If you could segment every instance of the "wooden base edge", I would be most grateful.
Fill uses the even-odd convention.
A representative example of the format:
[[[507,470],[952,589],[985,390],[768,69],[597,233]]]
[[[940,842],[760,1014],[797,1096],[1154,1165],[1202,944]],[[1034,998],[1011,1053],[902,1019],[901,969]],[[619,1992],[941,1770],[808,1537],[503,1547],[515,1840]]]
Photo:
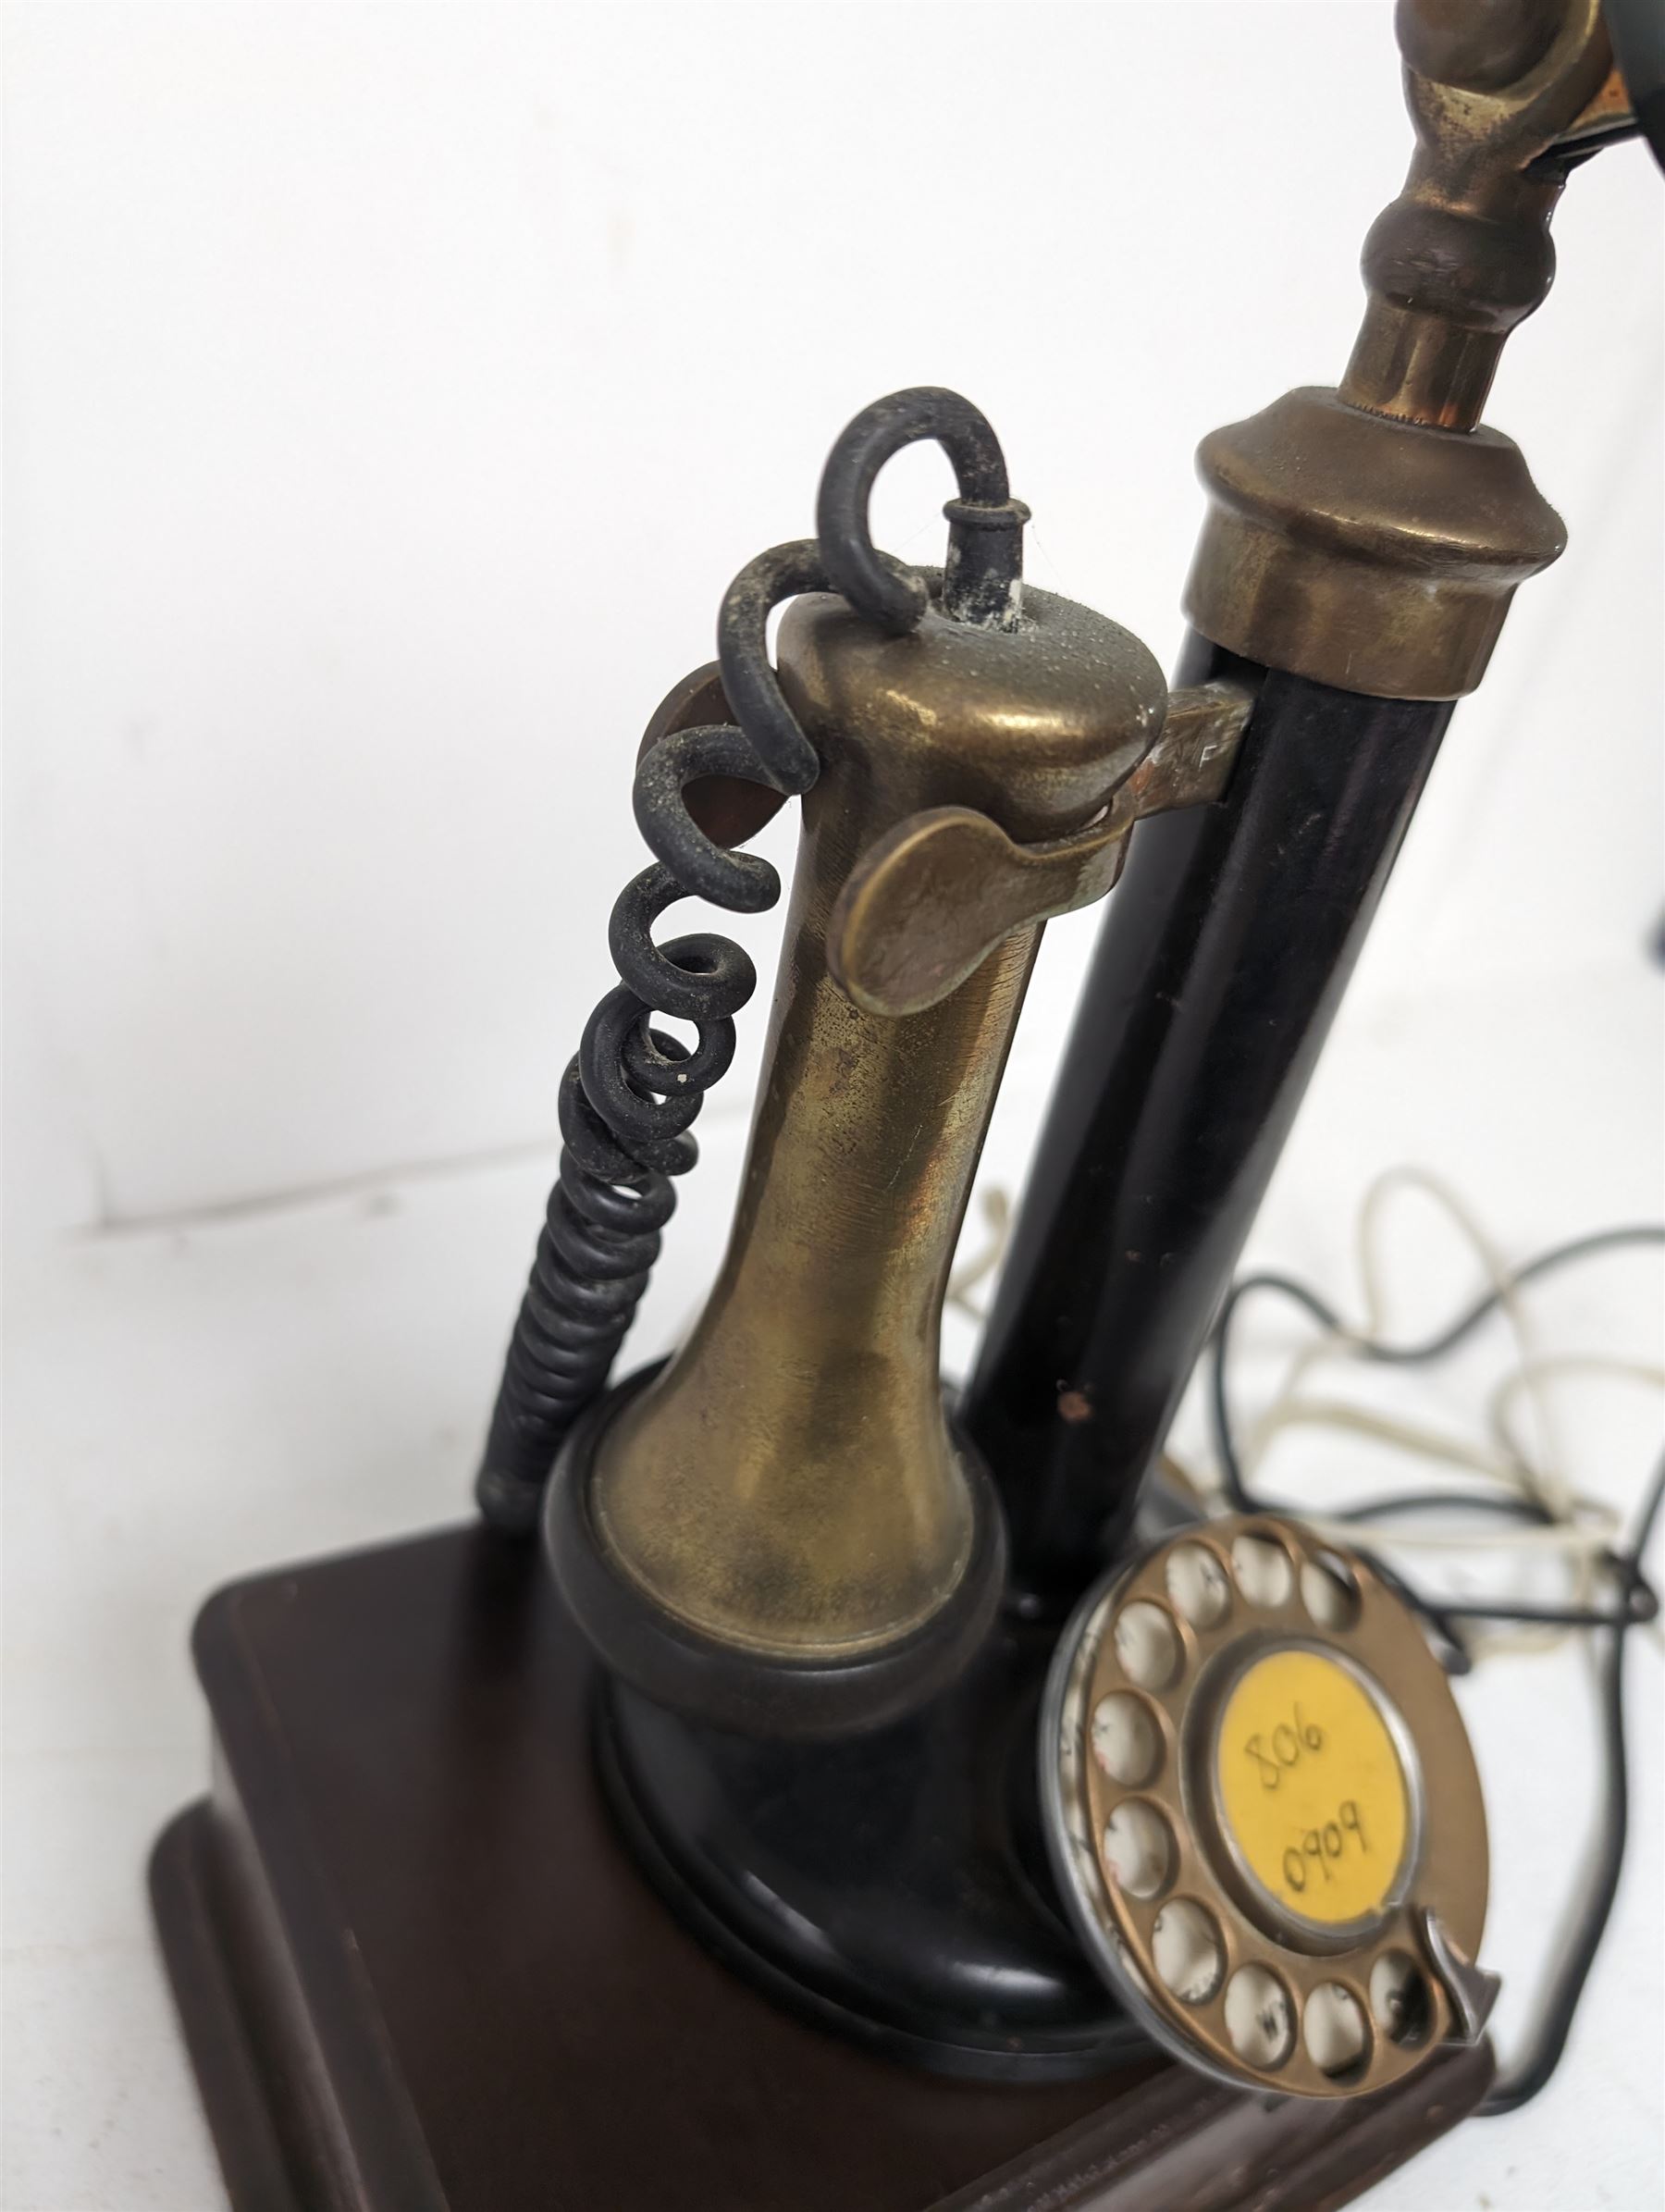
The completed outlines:
[[[504,1575],[477,1531],[462,1530],[246,1583],[212,1601],[197,1640],[217,1736],[215,1795],[183,1811],[159,1839],[150,1869],[154,1915],[234,2212],[1332,2212],[1474,2109],[1492,2076],[1488,2047],[1441,2054],[1400,2089],[1366,2099],[1321,2102],[1247,2096],[1162,2061],[1089,2083],[1023,2089],[944,2081],[871,2058],[783,2014],[704,1955],[648,1890],[611,1832],[590,1766],[587,1662],[541,1579]]]
[[[283,2144],[258,2052],[258,2041],[238,1995],[229,1951],[215,1909],[213,1810],[204,1798],[186,1807],[165,1829],[154,1849],[148,1872],[152,1909],[184,2040],[229,2198],[237,2212],[309,2212],[308,2201],[291,2177],[291,2160]]]

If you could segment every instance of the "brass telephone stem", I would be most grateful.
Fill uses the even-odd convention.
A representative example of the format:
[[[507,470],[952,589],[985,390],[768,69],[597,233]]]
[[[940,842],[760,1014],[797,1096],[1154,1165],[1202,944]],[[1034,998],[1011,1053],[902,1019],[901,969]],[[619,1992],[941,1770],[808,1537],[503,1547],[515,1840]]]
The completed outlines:
[[[484,1517],[505,1534],[529,1534],[537,1525],[549,1474],[580,1415],[598,1396],[646,1285],[676,1202],[674,1181],[697,1157],[690,1126],[733,1057],[735,1015],[750,997],[757,976],[742,946],[707,931],[658,943],[652,926],[668,908],[695,895],[727,911],[760,913],[779,898],[779,876],[762,857],[732,850],[819,775],[818,755],[783,698],[768,650],[768,618],[789,597],[833,589],[889,635],[912,633],[930,604],[928,579],[872,546],[868,502],[876,474],[900,447],[925,438],[942,445],[957,478],[941,601],[956,623],[1009,633],[1020,623],[1022,503],[1011,499],[1004,456],[989,421],[960,394],[929,386],[884,396],[853,418],[832,448],[819,491],[817,538],[780,544],[756,558],[729,585],[718,621],[718,662],[674,689],[656,713],[638,760],[632,804],[654,860],[616,900],[607,933],[620,982],[594,1009],[559,1094],[563,1154],[503,1369],[475,1489]],[[695,1025],[694,1047],[653,1024],[655,1010]]]
[[[972,809],[1025,849],[1085,832],[1158,742],[1167,691],[1151,654],[1116,625],[1050,594],[1025,592],[1020,623],[1006,625],[1004,586],[978,621],[951,621],[934,602],[916,630],[896,636],[830,595],[799,599],[783,621],[779,655],[781,688],[822,762],[805,804],[802,840],[738,1212],[715,1291],[691,1336],[660,1377],[617,1397],[563,1460],[552,1505],[556,1571],[610,1663],[662,1700],[727,1724],[793,1735],[873,1724],[932,1693],[959,1671],[987,1626],[1001,1588],[1004,1544],[985,1471],[946,1421],[939,1373],[939,1324],[949,1264],[1040,933],[1038,906],[1016,915],[962,982],[917,1011],[874,1011],[847,995],[828,956],[834,908],[860,862],[901,825],[937,808]],[[926,933],[978,900],[979,884],[923,871],[903,926]]]
[[[600,1535],[664,1606],[712,1637],[779,1652],[846,1656],[919,1627],[966,1572],[972,1544],[972,1490],[942,1420],[937,1345],[948,1266],[1040,932],[1015,932],[949,999],[906,1020],[874,1018],[855,1007],[829,973],[825,933],[834,900],[862,850],[897,821],[942,797],[942,765],[824,730],[796,678],[809,612],[791,617],[783,653],[787,693],[823,752],[823,772],[805,802],[803,832],[747,1164],[728,1252],[707,1308],[668,1376],[622,1413],[597,1468],[596,1512]]]

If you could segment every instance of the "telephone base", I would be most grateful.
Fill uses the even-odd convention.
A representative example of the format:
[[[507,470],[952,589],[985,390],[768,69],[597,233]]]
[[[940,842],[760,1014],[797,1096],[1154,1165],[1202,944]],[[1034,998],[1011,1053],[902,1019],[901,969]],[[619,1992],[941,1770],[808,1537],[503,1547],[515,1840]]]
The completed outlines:
[[[1020,2212],[1036,2202],[1133,2212],[1305,2212],[1347,2202],[1474,2107],[1492,2073],[1486,2046],[1444,2055],[1403,2088],[1358,2103],[1263,2102],[1152,2056],[1100,2079],[1016,2087],[950,2080],[880,2057],[793,2018],[710,1957],[671,1916],[616,1838],[592,1759],[593,1669],[536,1551],[468,1526],[264,1576],[221,1591],[204,1611],[194,1646],[216,1730],[213,1793],[166,1830],[153,1862],[153,1900],[188,2044],[237,2212],[548,2212],[551,2206],[775,2212]]]
[[[791,2009],[890,2058],[966,2079],[1021,2084],[1099,2077],[1154,2055],[1149,2037],[1121,2008],[1067,1927],[1047,1862],[1037,1790],[1038,1705],[1055,1631],[999,1619],[971,1670],[924,1711],[867,1736],[815,1744],[752,1741],[689,1722],[612,1683],[600,1699],[596,1741],[600,1779],[621,1835],[676,1917],[727,1965]]]

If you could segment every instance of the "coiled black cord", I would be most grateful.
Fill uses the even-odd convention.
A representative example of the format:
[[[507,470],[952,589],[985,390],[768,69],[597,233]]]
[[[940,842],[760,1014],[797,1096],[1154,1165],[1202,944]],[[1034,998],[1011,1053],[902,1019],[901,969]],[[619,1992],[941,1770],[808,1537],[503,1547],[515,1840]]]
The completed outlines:
[[[727,589],[718,619],[719,670],[734,722],[671,732],[639,762],[633,793],[635,821],[656,861],[628,884],[612,909],[608,942],[621,981],[598,1005],[560,1086],[559,1118],[564,1146],[496,1402],[475,1493],[484,1518],[504,1532],[525,1533],[536,1525],[543,1486],[568,1429],[602,1388],[646,1287],[676,1200],[673,1182],[698,1156],[690,1125],[734,1057],[735,1016],[757,986],[753,962],[734,940],[705,932],[655,944],[651,927],[672,903],[696,895],[730,912],[765,912],[780,898],[779,873],[762,857],[724,848],[698,827],[683,796],[687,785],[707,777],[739,778],[791,797],[813,786],[820,762],[785,700],[767,653],[771,611],[796,594],[837,590],[869,619],[898,636],[918,627],[931,601],[929,579],[873,548],[867,515],[871,487],[882,463],[906,444],[929,438],[944,445],[958,479],[939,610],[952,619],[1006,629],[1018,622],[1023,505],[1010,498],[1004,456],[988,420],[963,397],[936,388],[918,388],[884,398],[854,418],[834,445],[823,473],[817,509],[818,538],[779,545],[748,564]],[[652,1025],[653,1013],[696,1025],[692,1048]]]

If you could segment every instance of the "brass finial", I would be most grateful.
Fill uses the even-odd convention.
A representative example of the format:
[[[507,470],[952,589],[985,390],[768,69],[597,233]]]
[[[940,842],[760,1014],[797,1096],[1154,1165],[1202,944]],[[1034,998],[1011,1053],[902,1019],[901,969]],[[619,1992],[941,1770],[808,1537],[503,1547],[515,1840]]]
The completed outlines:
[[[1396,18],[1416,144],[1405,187],[1370,229],[1362,259],[1370,302],[1339,394],[1350,405],[1448,429],[1468,429],[1479,421],[1505,340],[1547,297],[1555,269],[1548,223],[1564,181],[1564,170],[1544,158],[1610,80],[1612,57],[1596,0],[1402,0]]]
[[[1511,439],[1478,422],[1505,340],[1547,295],[1555,266],[1548,226],[1570,161],[1630,122],[1597,0],[1400,0],[1397,20],[1416,144],[1405,187],[1372,227],[1362,260],[1369,298],[1359,337],[1338,389],[1303,389],[1202,441],[1198,466],[1211,501],[1184,600],[1201,634],[1243,658],[1364,696],[1454,699],[1479,684],[1517,586],[1560,555],[1566,535]]]

